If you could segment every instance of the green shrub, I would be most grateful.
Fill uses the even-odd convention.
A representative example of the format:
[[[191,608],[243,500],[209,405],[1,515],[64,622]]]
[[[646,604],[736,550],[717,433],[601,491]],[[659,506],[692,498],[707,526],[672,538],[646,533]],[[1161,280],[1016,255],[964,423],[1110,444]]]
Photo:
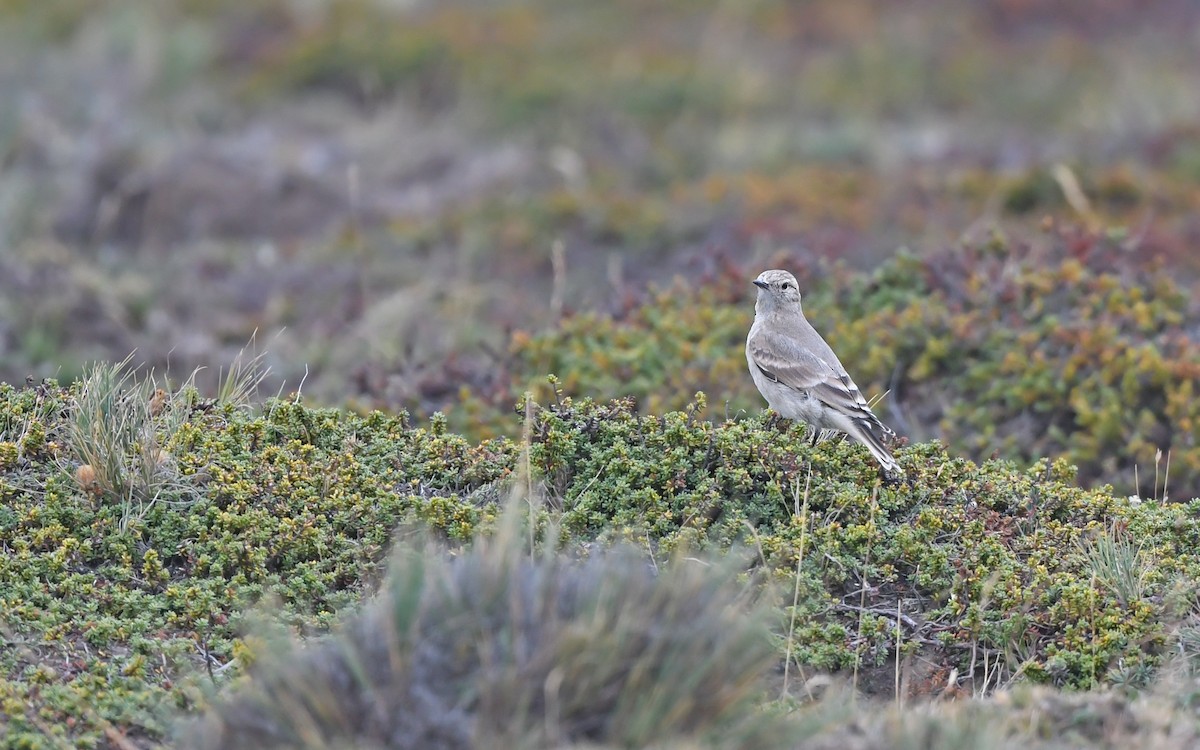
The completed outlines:
[[[1186,505],[1134,501],[1074,486],[1075,471],[1063,461],[1040,462],[1023,472],[1007,461],[975,465],[949,456],[937,442],[904,448],[897,455],[910,480],[899,488],[884,485],[865,450],[847,441],[809,445],[801,427],[754,418],[716,423],[695,419],[703,401],[687,411],[654,416],[638,414],[631,401],[597,403],[566,398],[536,416],[531,459],[561,513],[565,530],[581,537],[618,534],[661,548],[728,545],[743,540],[758,546],[765,566],[794,585],[796,618],[790,651],[801,668],[893,671],[896,647],[956,672],[979,692],[1018,678],[1083,688],[1123,679],[1144,665],[1146,675],[1161,663],[1178,615],[1163,599],[1176,585],[1200,577],[1199,501]],[[1125,549],[1124,561],[1107,561],[1096,549]],[[1138,549],[1128,550],[1126,539],[1137,539]]]
[[[876,412],[910,440],[941,439],[955,451],[978,457],[998,455],[1028,463],[1042,456],[1062,456],[1077,467],[1085,484],[1111,483],[1124,492],[1155,498],[1195,496],[1200,482],[1200,402],[1194,395],[1200,376],[1200,344],[1185,331],[1200,318],[1189,289],[1158,264],[1137,262],[1117,241],[1100,236],[1069,230],[1050,236],[1050,249],[996,237],[987,244],[958,247],[919,258],[902,252],[869,275],[793,262],[805,288],[805,310],[867,394],[889,393]],[[758,411],[764,406],[745,370],[743,349],[753,305],[748,271],[743,279],[724,277],[701,287],[674,286],[656,292],[646,304],[621,317],[579,314],[540,334],[517,333],[512,344],[513,398],[544,372],[556,373],[566,394],[609,398],[633,396],[646,414],[682,408],[695,390],[706,390],[715,400],[702,417]]]
[[[186,407],[183,420],[160,446],[171,455],[180,481],[158,488],[157,501],[130,515],[126,505],[78,486],[66,453],[77,404],[87,400],[82,381],[64,389],[52,383],[20,389],[0,384],[0,435],[18,435],[41,429],[47,439],[42,450],[0,470],[0,606],[0,697],[11,720],[0,733],[0,747],[17,746],[47,726],[81,744],[94,744],[109,724],[151,736],[162,735],[164,709],[198,700],[191,673],[221,681],[238,653],[248,653],[239,635],[242,610],[265,596],[280,604],[279,619],[302,629],[326,627],[341,607],[358,600],[375,579],[393,528],[404,520],[422,520],[452,538],[463,538],[488,525],[494,512],[473,494],[508,475],[517,451],[509,444],[473,444],[443,431],[407,427],[404,416],[355,418],[335,411],[314,411],[294,403],[273,401],[256,414],[235,404],[171,396]],[[27,671],[36,664],[61,664],[48,673]],[[137,388],[113,400],[120,411]]]
[[[0,444],[42,434],[0,472],[0,703],[10,717],[0,747],[91,746],[118,729],[151,742],[162,738],[175,708],[193,710],[205,704],[203,684],[219,688],[265,653],[244,614],[256,601],[271,604],[269,619],[305,634],[322,633],[375,587],[395,528],[421,522],[453,545],[494,533],[500,497],[532,490],[538,528],[561,526],[563,546],[599,549],[625,539],[661,568],[679,552],[716,556],[733,546],[751,549],[769,603],[778,611],[777,658],[789,660],[783,693],[797,696],[813,671],[839,671],[868,694],[886,697],[902,677],[908,696],[937,692],[951,681],[976,694],[1025,680],[1069,687],[1145,685],[1175,653],[1193,653],[1195,586],[1200,577],[1200,504],[1161,504],[1078,488],[1066,462],[1039,462],[1026,471],[1001,460],[978,465],[950,455],[935,441],[898,450],[909,483],[888,487],[862,447],[840,440],[810,445],[801,426],[760,416],[708,421],[703,396],[685,410],[643,415],[627,400],[600,403],[559,395],[541,406],[528,402],[528,479],[523,446],[504,439],[475,444],[447,431],[444,417],[413,426],[405,415],[356,415],[273,399],[257,410],[171,395],[189,408],[166,444],[191,495],[165,488],[161,501],[124,524],[122,507],[83,490],[63,467],[62,455],[81,383],[65,388],[50,383],[22,388],[0,385]],[[546,561],[568,581],[575,567]]]

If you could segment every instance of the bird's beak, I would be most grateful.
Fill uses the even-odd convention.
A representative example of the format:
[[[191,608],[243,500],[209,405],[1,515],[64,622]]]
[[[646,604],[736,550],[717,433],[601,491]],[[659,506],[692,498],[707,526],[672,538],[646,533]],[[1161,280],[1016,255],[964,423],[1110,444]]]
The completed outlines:
[[[759,288],[764,290],[768,288],[768,284],[756,279],[752,283]]]

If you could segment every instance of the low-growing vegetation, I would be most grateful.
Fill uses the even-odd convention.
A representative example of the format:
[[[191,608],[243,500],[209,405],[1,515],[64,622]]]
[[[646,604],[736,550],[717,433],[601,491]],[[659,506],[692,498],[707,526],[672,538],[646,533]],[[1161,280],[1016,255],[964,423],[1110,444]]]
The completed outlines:
[[[1039,241],[1012,241],[1000,236],[921,257],[901,252],[869,274],[783,255],[770,264],[800,270],[806,314],[834,346],[866,393],[887,394],[875,411],[912,440],[941,439],[955,452],[982,458],[998,455],[1027,464],[1042,456],[1064,456],[1087,486],[1111,483],[1122,493],[1148,497],[1195,496],[1200,478],[1200,402],[1194,395],[1200,376],[1200,344],[1186,327],[1199,316],[1191,285],[1179,282],[1153,247],[1132,252],[1122,239],[1074,229],[1051,229]],[[695,387],[713,397],[706,418],[754,411],[763,404],[745,371],[744,339],[752,314],[747,273],[735,266],[700,285],[674,284],[623,315],[580,313],[541,333],[514,335],[509,363],[512,384],[504,398],[515,398],[546,372],[561,373],[565,392],[606,397],[634,395],[647,413],[683,408]]]
[[[454,548],[495,532],[504,500],[515,492],[535,514],[532,544],[576,555],[620,543],[641,551],[643,565],[669,568],[680,555],[718,557],[735,548],[746,554],[774,623],[772,700],[760,710],[781,711],[812,696],[817,675],[833,673],[864,696],[917,702],[936,695],[980,696],[1026,683],[1069,688],[1143,688],[1187,670],[1195,657],[1200,505],[1131,499],[1075,486],[1073,470],[1063,460],[1022,469],[1006,460],[976,464],[950,455],[935,441],[897,451],[910,480],[899,486],[884,485],[868,456],[853,444],[832,439],[811,446],[800,426],[758,415],[726,420],[702,420],[703,395],[682,411],[642,415],[629,400],[595,402],[563,396],[521,404],[527,439],[473,443],[447,431],[444,418],[416,426],[406,417],[312,409],[294,399],[270,400],[258,407],[201,398],[191,385],[166,393],[167,408],[145,412],[174,477],[131,514],[132,495],[79,483],[80,459],[69,440],[92,382],[0,387],[0,510],[2,625],[0,700],[10,718],[1,737],[11,747],[165,742],[176,717],[218,702],[257,658],[268,658],[274,626],[314,637],[347,616],[382,580],[394,529],[407,523],[425,526]],[[447,563],[431,552],[429,580],[415,584],[420,568],[393,562],[393,590],[417,596],[443,576],[470,576],[471,556]],[[504,575],[539,577],[574,580],[567,562],[526,563],[515,560]],[[377,618],[402,615],[377,603],[346,633],[387,632]],[[469,639],[469,617],[445,637]],[[131,387],[130,399],[157,395]],[[451,679],[445,689],[470,689]]]

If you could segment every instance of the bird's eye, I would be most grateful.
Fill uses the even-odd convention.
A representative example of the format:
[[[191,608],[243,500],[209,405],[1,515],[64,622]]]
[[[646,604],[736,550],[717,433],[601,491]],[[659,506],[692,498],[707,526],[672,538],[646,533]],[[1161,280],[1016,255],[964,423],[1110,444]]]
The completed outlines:
[[[781,288],[785,290],[790,289],[792,285],[788,282],[784,282],[781,286]]]

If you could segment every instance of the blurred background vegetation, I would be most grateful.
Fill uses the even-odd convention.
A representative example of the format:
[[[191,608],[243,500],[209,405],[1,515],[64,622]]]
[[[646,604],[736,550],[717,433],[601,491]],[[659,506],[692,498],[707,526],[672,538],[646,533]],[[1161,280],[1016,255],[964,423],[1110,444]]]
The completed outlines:
[[[1200,368],[1200,6],[1190,0],[991,0],[891,3],[878,0],[619,0],[602,4],[580,0],[164,0],[154,3],[0,0],[0,381],[77,377],[89,360],[125,358],[181,380],[201,365],[208,385],[250,340],[273,370],[265,390],[301,391],[317,404],[447,414],[452,427],[476,438],[521,430],[512,404],[554,371],[570,394],[637,397],[643,409],[679,408],[702,388],[715,418],[761,409],[740,353],[752,312],[748,280],[766,266],[786,265],[806,281],[808,313],[871,394],[889,393],[880,410],[911,440],[944,439],[953,455],[1066,456],[1081,467],[1080,480],[1159,498],[1168,494],[1152,476],[1170,460],[1170,497],[1200,495],[1200,413],[1194,390]]]

